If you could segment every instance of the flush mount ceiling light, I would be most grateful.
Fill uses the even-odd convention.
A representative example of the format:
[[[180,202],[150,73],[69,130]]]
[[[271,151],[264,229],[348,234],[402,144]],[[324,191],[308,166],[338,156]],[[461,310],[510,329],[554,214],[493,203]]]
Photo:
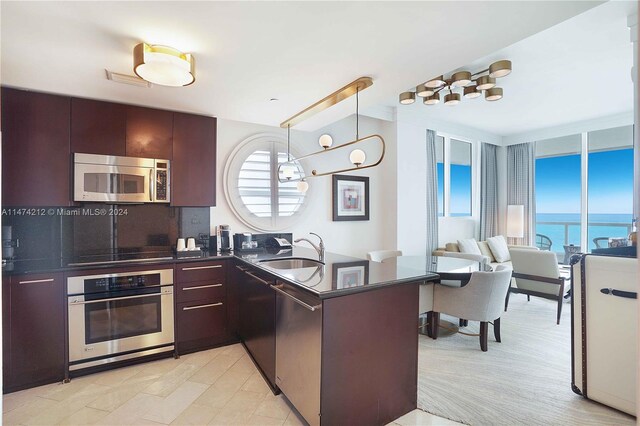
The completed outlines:
[[[307,178],[324,176],[375,167],[381,163],[385,154],[385,142],[382,136],[375,134],[363,137],[359,137],[359,92],[371,86],[374,81],[369,77],[361,77],[303,110],[281,123],[280,127],[287,128],[287,161],[279,164],[277,173],[279,182],[297,182],[296,186],[299,192],[306,192],[310,185],[306,182]],[[353,95],[356,99],[356,111],[355,115],[356,123],[355,139],[346,143],[332,147],[332,137],[327,134],[321,136],[318,141],[323,150],[294,159],[290,155],[290,128],[313,115],[328,108]],[[355,166],[338,170],[320,171],[313,169],[309,176],[297,176],[288,170],[295,170],[295,164],[302,160],[309,159],[321,155],[327,155],[332,152],[348,147],[354,147],[349,154],[349,161]],[[380,144],[380,155],[377,161],[365,163],[367,157],[365,151],[353,145],[363,146],[370,140],[377,140]],[[407,92],[411,95],[404,100],[411,99],[410,104],[416,100],[414,92]],[[401,93],[399,102],[403,102],[403,97]]]
[[[491,64],[488,68],[472,74],[470,71],[462,70],[454,72],[450,78],[446,78],[442,75],[431,79],[422,84],[417,85],[415,92],[409,91],[400,94],[400,104],[407,104],[414,103],[416,95],[423,97],[423,103],[426,105],[434,105],[440,103],[440,92],[446,93],[444,100],[444,105],[453,106],[459,104],[461,99],[461,93],[454,90],[462,88],[462,95],[468,99],[474,99],[480,97],[483,91],[485,92],[485,99],[488,101],[496,101],[503,98],[503,89],[496,86],[496,78],[504,77],[510,74],[512,70],[512,63],[508,60],[500,60]]]
[[[133,69],[136,75],[145,80],[154,84],[177,87],[191,85],[195,80],[195,58],[190,54],[181,52],[171,47],[158,45],[151,45],[144,43],[140,43],[134,47],[133,55],[134,57],[134,64]]]

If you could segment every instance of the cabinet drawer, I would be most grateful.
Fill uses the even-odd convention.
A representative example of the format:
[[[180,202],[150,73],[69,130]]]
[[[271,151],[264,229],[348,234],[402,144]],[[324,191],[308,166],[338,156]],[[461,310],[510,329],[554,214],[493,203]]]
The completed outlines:
[[[177,341],[179,346],[190,346],[189,342],[196,342],[201,346],[212,345],[223,341],[226,337],[226,306],[225,299],[218,299],[199,302],[181,303],[177,305]]]
[[[189,283],[180,282],[177,286],[177,292],[176,299],[178,303],[198,301],[214,299],[220,299],[225,297],[226,290],[223,278],[218,280],[211,280],[199,282],[187,282]]]
[[[198,262],[179,264],[176,265],[176,277],[178,283],[182,283],[200,281],[210,281],[223,282],[225,277],[226,269],[226,261],[216,261],[214,262]]]

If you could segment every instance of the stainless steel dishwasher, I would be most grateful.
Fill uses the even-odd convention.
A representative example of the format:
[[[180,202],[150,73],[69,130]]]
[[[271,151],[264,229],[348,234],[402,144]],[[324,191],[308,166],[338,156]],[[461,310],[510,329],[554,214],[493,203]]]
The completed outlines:
[[[322,305],[320,299],[305,293],[288,284],[280,282],[272,286],[276,292],[276,384],[311,426],[320,425],[321,356],[322,320]]]

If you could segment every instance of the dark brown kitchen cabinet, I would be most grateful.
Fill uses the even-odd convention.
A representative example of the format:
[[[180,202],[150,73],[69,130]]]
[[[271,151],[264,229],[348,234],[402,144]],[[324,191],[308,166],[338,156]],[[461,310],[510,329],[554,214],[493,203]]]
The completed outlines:
[[[87,99],[71,98],[71,152],[83,153],[122,156],[125,156],[126,114],[126,105]]]
[[[238,335],[261,372],[273,390],[277,390],[275,366],[276,360],[276,293],[270,286],[275,283],[275,279],[269,275],[244,265],[238,265],[244,270],[236,283],[239,289],[238,302],[239,316]]]
[[[36,207],[41,206],[66,206],[70,204],[70,98],[3,87],[1,103],[2,147],[2,202],[4,206]]]
[[[63,380],[64,376],[65,328],[64,314],[65,310],[63,280],[63,273],[41,273],[3,277],[3,286],[10,286],[8,294],[3,287],[3,296],[8,298],[8,304],[3,300],[3,320],[10,323],[4,326],[4,332],[8,334],[8,341],[4,338],[3,345],[8,345],[3,363],[4,375],[3,391],[8,392]]]
[[[230,340],[227,325],[227,302],[226,298],[227,286],[227,260],[215,261],[179,263],[175,269],[176,283],[175,287],[176,295],[176,346],[179,354],[205,349],[219,345]]]
[[[133,157],[164,159],[172,160],[173,118],[173,112],[149,108],[132,106],[126,106],[126,156]]]
[[[180,113],[174,113],[173,143],[172,180],[171,204],[175,206],[187,206],[198,207],[215,206],[216,198],[216,118]]]

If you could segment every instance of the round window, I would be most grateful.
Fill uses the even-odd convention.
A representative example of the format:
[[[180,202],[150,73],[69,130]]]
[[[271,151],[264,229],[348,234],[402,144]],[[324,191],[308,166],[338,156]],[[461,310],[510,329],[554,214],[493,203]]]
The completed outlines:
[[[287,143],[283,138],[273,135],[256,135],[244,141],[236,147],[230,156],[225,167],[224,178],[225,195],[232,209],[241,220],[250,227],[262,231],[278,231],[291,227],[299,217],[304,209],[308,196],[308,192],[304,193],[297,190],[296,182],[278,182],[278,165],[287,161]],[[293,162],[294,166],[292,173],[294,179],[300,176],[304,176],[304,172],[299,164]],[[292,156],[297,157],[292,150]]]

